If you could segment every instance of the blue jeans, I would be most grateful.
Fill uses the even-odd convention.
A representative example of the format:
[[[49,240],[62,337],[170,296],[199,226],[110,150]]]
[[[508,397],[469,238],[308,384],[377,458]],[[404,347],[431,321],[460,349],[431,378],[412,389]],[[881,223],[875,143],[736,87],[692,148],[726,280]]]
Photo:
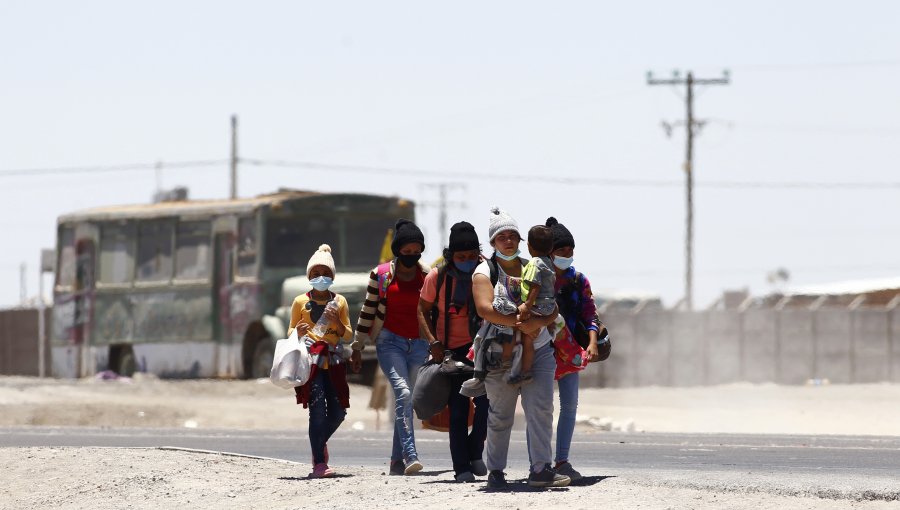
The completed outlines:
[[[313,459],[313,463],[317,464],[326,462],[325,450],[327,442],[344,420],[347,411],[340,404],[334,387],[330,379],[328,370],[319,368],[312,383],[308,405],[309,411],[309,436]]]
[[[402,460],[407,463],[418,460],[415,443],[413,417],[412,394],[419,368],[424,364],[429,355],[428,342],[423,339],[410,339],[399,336],[386,329],[382,329],[377,339],[376,352],[379,364],[393,390],[395,398],[395,418],[393,442],[391,457],[392,461]]]
[[[578,402],[579,378],[580,372],[575,372],[566,375],[558,380],[559,398],[560,406],[557,427],[556,449],[555,462],[569,461],[569,452],[574,432]]]

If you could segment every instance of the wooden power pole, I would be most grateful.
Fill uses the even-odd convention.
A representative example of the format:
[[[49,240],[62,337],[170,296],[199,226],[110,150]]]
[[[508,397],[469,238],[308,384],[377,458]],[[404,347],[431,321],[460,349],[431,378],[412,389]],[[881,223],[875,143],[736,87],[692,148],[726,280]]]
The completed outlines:
[[[686,155],[684,165],[684,169],[686,176],[686,228],[685,251],[685,281],[684,304],[688,310],[693,310],[693,151],[694,129],[703,123],[695,121],[693,111],[694,85],[726,85],[730,83],[730,74],[725,70],[721,78],[703,79],[695,79],[692,72],[688,72],[686,78],[681,77],[676,70],[672,77],[667,79],[655,79],[651,72],[647,73],[647,85],[686,85],[686,119],[684,123],[686,130]],[[672,127],[664,124],[670,133]]]
[[[438,201],[434,202],[418,202],[418,205],[429,206],[436,206],[439,212],[438,223],[438,237],[443,240],[449,235],[449,230],[447,216],[448,209],[451,207],[466,207],[465,202],[459,201],[448,201],[448,191],[455,188],[460,190],[465,194],[468,186],[464,183],[446,182],[441,183],[426,183],[421,185],[422,188],[437,188],[438,192]]]
[[[237,173],[238,159],[237,136],[237,115],[231,115],[231,140],[230,179],[230,198],[233,200],[237,198]]]

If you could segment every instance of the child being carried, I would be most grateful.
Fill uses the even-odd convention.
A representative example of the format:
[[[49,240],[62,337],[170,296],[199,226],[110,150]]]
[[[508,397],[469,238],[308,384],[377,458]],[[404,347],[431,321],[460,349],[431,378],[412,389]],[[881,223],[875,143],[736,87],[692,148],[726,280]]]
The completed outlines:
[[[527,245],[532,258],[524,268],[521,283],[521,296],[522,304],[518,306],[518,321],[523,322],[533,316],[547,316],[552,314],[556,308],[555,277],[551,255],[553,246],[552,231],[544,225],[538,225],[531,228],[528,233]],[[533,343],[535,335],[522,334],[521,339],[522,349],[521,368],[517,373],[513,370],[508,380],[511,385],[526,382],[532,378],[531,369],[534,357]],[[503,345],[503,360],[511,359],[513,346],[511,342]]]
[[[523,270],[520,293],[522,304],[518,305],[511,300],[500,283],[496,284],[492,306],[496,312],[506,315],[516,315],[520,322],[527,320],[531,315],[542,316],[551,315],[556,309],[555,290],[555,273],[552,268],[552,234],[549,228],[541,224],[530,229],[528,236],[528,247],[532,258]],[[494,343],[500,344],[502,351],[502,367],[508,371],[505,380],[511,384],[527,383],[532,379],[531,371],[534,355],[533,343],[535,335],[524,335],[516,329],[505,326],[498,326],[485,321],[477,336],[473,347],[475,369],[474,378],[463,383],[464,395],[473,396],[483,394],[483,382],[487,373],[486,353]],[[514,351],[516,344],[521,344],[520,355]]]

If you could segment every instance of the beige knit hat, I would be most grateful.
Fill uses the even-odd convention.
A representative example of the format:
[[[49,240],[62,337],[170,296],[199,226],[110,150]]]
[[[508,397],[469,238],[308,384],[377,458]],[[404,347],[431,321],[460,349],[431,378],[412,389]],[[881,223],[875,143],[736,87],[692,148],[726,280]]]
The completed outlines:
[[[322,244],[309,260],[307,267],[307,277],[314,266],[321,265],[330,269],[333,276],[336,274],[334,260],[331,253],[331,247],[327,244]]]

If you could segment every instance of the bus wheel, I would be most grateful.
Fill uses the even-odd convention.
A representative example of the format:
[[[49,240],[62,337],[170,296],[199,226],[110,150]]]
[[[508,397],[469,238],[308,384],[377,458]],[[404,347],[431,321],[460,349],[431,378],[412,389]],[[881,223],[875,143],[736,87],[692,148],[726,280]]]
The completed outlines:
[[[269,377],[273,361],[275,345],[271,338],[266,337],[259,340],[256,345],[253,353],[252,362],[250,369],[250,374],[252,378],[262,378]]]
[[[133,350],[130,345],[115,345],[110,347],[109,362],[109,368],[121,376],[132,377],[135,372],[137,367],[136,358]]]

